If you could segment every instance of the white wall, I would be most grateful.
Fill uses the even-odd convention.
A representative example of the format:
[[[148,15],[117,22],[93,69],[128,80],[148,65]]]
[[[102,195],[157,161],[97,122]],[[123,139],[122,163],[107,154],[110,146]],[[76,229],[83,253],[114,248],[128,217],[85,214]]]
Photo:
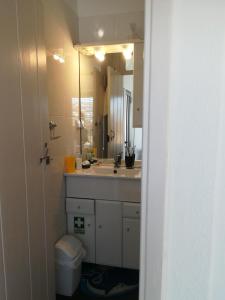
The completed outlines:
[[[169,75],[170,53],[170,23],[171,1],[157,0],[146,0],[145,15],[146,13],[145,26],[146,30],[145,34],[144,57],[144,96],[143,119],[143,152],[142,175],[142,185],[141,252],[140,300],[161,300],[162,284],[162,276],[163,272],[162,267],[164,260],[164,214],[166,190],[167,150],[167,143],[168,139],[167,132],[168,110]]]
[[[146,234],[149,239],[145,243],[146,237],[143,232],[143,242],[142,253],[146,254],[146,269],[145,278],[146,290],[145,299],[181,300],[222,300],[225,296],[224,274],[225,270],[224,205],[225,192],[224,187],[224,156],[225,92],[224,88],[225,72],[225,1],[194,0],[188,1],[183,0],[161,1],[152,0],[152,12],[151,61],[146,53],[146,64],[151,67],[150,132],[149,145],[144,142],[145,148],[150,146],[148,155],[145,151],[149,169],[144,171],[147,176],[146,189],[143,188],[144,205],[149,215],[148,225]],[[146,110],[150,99],[145,99],[145,118],[144,135],[145,137],[148,122]],[[148,91],[149,82],[146,81],[145,91]],[[146,78],[149,79],[149,71],[146,67]],[[159,274],[164,281],[160,281]],[[167,26],[163,23],[168,20]],[[164,92],[164,101],[161,97]]]
[[[167,204],[166,213],[166,223],[167,263],[165,270],[166,274],[165,289],[165,299],[203,299],[224,299],[225,288],[221,285],[215,290],[217,297],[209,296],[211,282],[216,274],[212,274],[212,267],[213,251],[218,251],[215,238],[213,229],[220,220],[216,218],[218,201],[223,194],[223,190],[218,190],[222,174],[218,174],[221,167],[218,163],[219,139],[224,133],[220,127],[220,122],[225,120],[221,112],[221,106],[224,102],[224,91],[223,84],[224,80],[225,26],[224,14],[225,10],[225,3],[220,1],[178,1],[174,0],[172,12],[170,74],[169,113],[168,134],[169,138],[168,143],[169,147]],[[224,234],[220,235],[222,243]]]
[[[79,20],[79,39],[80,43],[107,42],[116,42],[126,40],[133,38],[139,38],[143,39],[144,33],[144,0],[131,0],[133,1],[125,0],[108,1],[98,0],[79,0],[77,4]],[[99,28],[104,30],[104,36],[99,39],[98,32]],[[133,33],[130,27],[130,24],[134,24],[134,31]]]
[[[53,160],[47,170],[46,182],[47,212],[47,231],[48,247],[49,289],[52,300],[55,296],[55,293],[54,244],[66,231],[65,196],[65,191],[63,174],[64,170],[64,156],[73,154],[79,150],[79,130],[77,127],[77,120],[79,116],[78,106],[73,106],[73,99],[79,97],[78,78],[78,53],[74,50],[73,45],[76,41],[78,28],[77,17],[74,11],[68,3],[70,1],[52,0],[48,0],[44,2],[45,32],[45,36],[47,56],[47,78],[48,106],[48,115],[49,121],[54,121],[57,125],[55,131],[55,135],[60,137],[54,140],[50,140],[49,144],[50,154]],[[65,63],[61,64],[52,57],[53,53],[62,50],[65,57]]]
[[[72,8],[73,11],[76,15],[78,10],[77,4],[77,0],[63,0],[66,5],[67,3],[68,7]]]

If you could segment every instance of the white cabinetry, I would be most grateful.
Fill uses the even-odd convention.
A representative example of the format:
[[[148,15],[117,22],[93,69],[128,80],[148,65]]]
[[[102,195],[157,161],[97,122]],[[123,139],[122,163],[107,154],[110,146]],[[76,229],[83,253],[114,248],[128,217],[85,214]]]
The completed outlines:
[[[94,206],[95,202],[94,200],[67,198],[66,201],[67,220],[68,228],[68,233],[76,235],[82,242],[87,252],[85,259],[86,262],[95,263],[95,211]]]
[[[133,127],[136,128],[141,128],[142,126],[142,121],[143,101],[143,52],[144,46],[143,42],[139,42],[141,43],[135,43],[134,46],[134,80],[133,101]]]
[[[138,269],[139,267],[140,245],[140,204],[128,203],[123,203],[123,262],[122,266],[125,268]]]
[[[68,233],[74,234],[82,241],[87,253],[86,262],[95,263],[105,265],[135,269],[139,269],[139,254],[140,232],[140,202],[140,181],[136,180],[125,180],[102,178],[84,178],[77,176],[67,176],[66,183],[66,193],[67,191],[66,205],[68,229]],[[89,196],[92,192],[92,197]]]
[[[122,203],[115,201],[108,201],[96,200],[96,263],[99,264],[115,266],[120,267],[122,266]]]
[[[124,218],[123,221],[123,267],[125,268],[138,269],[139,267],[139,252],[140,245],[139,247],[140,241],[140,220],[138,219]]]

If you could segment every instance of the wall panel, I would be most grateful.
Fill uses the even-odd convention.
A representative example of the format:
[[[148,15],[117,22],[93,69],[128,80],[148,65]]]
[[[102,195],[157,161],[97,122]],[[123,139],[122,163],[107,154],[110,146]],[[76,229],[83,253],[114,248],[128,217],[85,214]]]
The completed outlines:
[[[21,105],[20,66],[18,47],[17,24],[17,7],[15,1],[5,1],[0,10],[0,34],[2,38],[1,42],[0,79],[1,100],[0,119],[0,133],[1,141],[0,164],[0,197],[2,212],[2,220],[3,242],[6,274],[7,300],[19,300],[30,299],[31,292],[30,285],[29,255],[28,242],[27,217],[26,191],[24,158],[23,131],[23,125]]]
[[[47,283],[45,241],[45,218],[44,209],[43,174],[42,170],[44,162],[41,166],[39,159],[42,154],[42,110],[43,101],[39,98],[38,80],[37,33],[36,22],[37,12],[36,1],[24,0],[18,0],[19,41],[21,60],[21,83],[22,97],[23,117],[26,164],[27,198],[27,211],[28,219],[30,262],[31,278],[32,300],[47,299]]]
[[[2,236],[2,228],[1,223],[2,219],[1,214],[1,207],[0,209],[0,271],[1,269],[0,276],[0,299],[2,300],[6,300],[6,296],[5,283],[5,275],[4,264],[3,257],[4,253],[3,253]]]

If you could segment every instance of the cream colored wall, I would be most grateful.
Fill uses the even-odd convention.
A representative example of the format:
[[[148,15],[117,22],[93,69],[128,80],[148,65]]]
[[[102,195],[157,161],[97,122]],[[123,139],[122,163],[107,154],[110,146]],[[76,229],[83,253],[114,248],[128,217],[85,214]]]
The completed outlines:
[[[1,95],[0,126],[1,145],[0,159],[0,300],[55,300],[54,278],[54,243],[66,230],[63,182],[63,160],[66,150],[70,151],[77,142],[77,132],[74,125],[75,121],[73,113],[71,99],[77,95],[76,83],[77,67],[76,53],[73,49],[73,42],[76,37],[76,17],[74,11],[62,1],[52,0],[18,0],[14,1],[5,1],[0,10],[0,31],[2,38],[0,68],[0,85]],[[63,65],[56,64],[49,55],[53,48],[64,48],[67,62]],[[61,136],[59,140],[49,141],[48,118],[48,103],[49,105],[49,118],[57,122],[58,126],[56,134]],[[43,154],[44,142],[48,142],[52,159],[50,167],[40,163],[40,158]],[[46,61],[45,42],[47,47],[48,55],[47,59],[48,71],[46,79]],[[45,17],[45,34],[46,39],[44,43],[44,19]],[[47,85],[49,102],[47,100]]]
[[[77,127],[78,113],[78,107],[73,108],[73,99],[79,97],[78,78],[78,53],[74,50],[73,45],[76,42],[78,26],[75,11],[65,1],[57,0],[47,0],[44,5],[45,9],[45,35],[47,55],[47,80],[49,112],[49,120],[53,121],[57,124],[55,135],[60,137],[54,140],[50,140],[50,152],[53,159],[50,166],[47,171],[47,228],[48,250],[49,281],[51,296],[54,297],[54,244],[66,231],[65,196],[63,172],[64,156],[73,153],[79,149],[79,131]],[[61,64],[53,59],[52,54],[63,50],[65,57],[65,63]]]
[[[45,33],[47,52],[47,76],[48,88],[49,110],[49,119],[55,121],[58,126],[55,133],[61,136],[60,139],[52,141],[51,143],[53,154],[60,158],[64,154],[73,152],[75,147],[79,144],[78,131],[75,125],[77,119],[76,116],[78,112],[73,109],[73,99],[79,97],[78,77],[78,53],[74,50],[73,45],[77,38],[77,33],[76,31],[78,27],[76,20],[76,16],[73,10],[62,1],[58,0],[47,0],[45,6]],[[61,64],[52,58],[52,54],[61,51],[62,49],[65,56],[65,63]]]

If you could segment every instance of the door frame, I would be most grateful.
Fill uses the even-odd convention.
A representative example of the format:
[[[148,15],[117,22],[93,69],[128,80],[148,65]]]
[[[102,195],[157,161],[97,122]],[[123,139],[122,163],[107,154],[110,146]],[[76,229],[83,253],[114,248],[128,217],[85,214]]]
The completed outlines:
[[[166,260],[164,248],[164,226],[166,199],[166,181],[167,159],[167,127],[169,83],[170,41],[170,34],[171,0],[166,1],[162,0],[145,0],[145,15],[144,76],[143,122],[143,147],[142,180],[141,244],[140,267],[140,279],[139,300],[159,300],[163,299],[163,285],[165,274],[165,264]]]

